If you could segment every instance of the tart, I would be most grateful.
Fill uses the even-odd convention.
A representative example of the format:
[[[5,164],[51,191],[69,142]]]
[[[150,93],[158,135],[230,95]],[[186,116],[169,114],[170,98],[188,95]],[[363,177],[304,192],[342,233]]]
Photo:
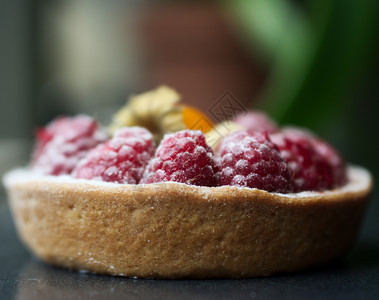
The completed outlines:
[[[306,130],[292,127],[280,128],[262,112],[251,112],[214,126],[203,113],[187,105],[179,103],[180,95],[167,86],[133,97],[115,116],[106,131],[94,119],[83,115],[59,118],[37,131],[37,141],[30,165],[26,168],[11,171],[3,177],[15,223],[22,240],[41,259],[58,266],[102,274],[149,278],[242,278],[290,272],[326,263],[344,254],[355,240],[373,183],[370,173],[363,168],[346,165],[339,153],[330,145]]]

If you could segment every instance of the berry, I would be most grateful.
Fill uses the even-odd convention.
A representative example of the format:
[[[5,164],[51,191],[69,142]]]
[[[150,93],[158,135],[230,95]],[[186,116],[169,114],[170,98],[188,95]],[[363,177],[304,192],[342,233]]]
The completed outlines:
[[[144,128],[136,127],[125,128],[117,130],[113,138],[91,150],[88,154],[78,165],[72,172],[72,176],[76,178],[92,179],[110,182],[115,182],[125,184],[138,184],[143,174],[145,167],[153,155],[155,150],[152,134]]]
[[[283,134],[288,138],[294,141],[307,140],[311,145],[311,146],[317,154],[319,160],[328,165],[330,170],[329,171],[332,177],[331,182],[327,185],[327,189],[329,189],[340,186],[344,185],[347,181],[346,172],[346,166],[344,160],[341,156],[331,145],[317,137],[309,131],[303,129],[292,127],[288,127],[283,129]]]
[[[331,166],[334,184],[335,185],[331,187],[338,187],[343,185],[347,182],[346,169],[345,161],[337,151],[329,144],[322,140],[318,138],[314,138],[312,141],[315,149],[318,154],[322,156],[327,163]]]
[[[73,169],[79,161],[87,154],[89,150],[105,140],[106,136],[99,128],[98,123],[90,117],[83,115],[79,115],[71,118],[67,117],[59,117],[43,128],[38,129],[36,133],[36,143],[31,164],[32,169],[43,174],[50,175],[55,175],[70,174]]]
[[[157,150],[155,156],[150,162],[146,169],[141,183],[151,183],[171,181],[201,186],[215,186],[217,183],[217,173],[218,169],[212,149],[206,143],[204,135],[201,131],[182,130],[173,134],[166,135]]]
[[[288,168],[286,161],[281,157],[279,152],[275,145],[271,142],[266,132],[259,133],[245,130],[235,132],[226,137],[222,142],[220,146],[221,168],[220,181],[221,185],[232,185],[244,187],[256,188],[272,192],[286,193],[294,191],[291,178],[291,174]]]
[[[320,191],[333,188],[344,183],[346,179],[345,171],[345,167],[342,159],[332,147],[323,141],[315,137],[309,132],[295,128],[285,128],[282,132],[271,135],[271,139],[278,147],[282,155],[287,161],[289,166],[293,173],[296,192],[311,190]]]
[[[240,114],[235,118],[234,122],[238,124],[243,126],[246,130],[260,132],[265,131],[269,133],[273,133],[278,131],[278,128],[274,121],[270,119],[267,115],[262,112],[256,111],[249,111],[248,113],[244,113]]]

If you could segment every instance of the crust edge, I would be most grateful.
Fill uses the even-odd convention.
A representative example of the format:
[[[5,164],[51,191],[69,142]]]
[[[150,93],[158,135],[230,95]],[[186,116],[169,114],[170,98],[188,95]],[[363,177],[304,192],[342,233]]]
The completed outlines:
[[[343,254],[353,243],[358,232],[368,197],[372,189],[372,175],[362,167],[348,167],[349,184],[342,188],[320,193],[309,192],[296,194],[276,194],[254,189],[230,187],[206,188],[173,183],[142,185],[121,185],[48,177],[35,178],[24,171],[12,171],[5,176],[4,180],[17,229],[23,241],[40,258],[56,265],[77,270],[85,270],[103,274],[152,278],[238,278],[269,275],[294,271],[327,262]]]

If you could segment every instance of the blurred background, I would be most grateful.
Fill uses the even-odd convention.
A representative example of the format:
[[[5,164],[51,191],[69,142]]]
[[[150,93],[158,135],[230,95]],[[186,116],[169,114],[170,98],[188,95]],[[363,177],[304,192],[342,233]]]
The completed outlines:
[[[379,2],[375,0],[354,1],[350,0],[231,0],[213,1],[53,0],[0,0],[0,174],[15,166],[25,165],[29,159],[34,129],[45,124],[57,115],[84,113],[94,116],[104,124],[108,124],[113,113],[124,104],[128,96],[165,84],[173,87],[181,93],[184,101],[206,112],[225,91],[230,91],[236,99],[245,106],[264,110],[281,124],[293,124],[308,127],[336,146],[348,161],[368,167],[377,175],[379,170],[378,79],[379,24],[378,20]]]

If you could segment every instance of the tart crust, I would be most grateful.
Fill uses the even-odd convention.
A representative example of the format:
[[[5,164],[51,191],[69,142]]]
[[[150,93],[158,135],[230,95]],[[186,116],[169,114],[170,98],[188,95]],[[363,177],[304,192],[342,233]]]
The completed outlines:
[[[167,183],[140,185],[125,185],[73,179],[66,177],[37,177],[24,170],[11,171],[4,178],[15,223],[22,240],[40,258],[54,265],[104,274],[150,278],[238,278],[262,276],[295,271],[328,262],[345,253],[355,240],[372,186],[372,176],[365,170],[358,167],[348,167],[349,184],[341,188],[324,192],[306,192],[294,194],[277,194],[255,189],[226,186],[213,188],[192,186],[171,182]]]

